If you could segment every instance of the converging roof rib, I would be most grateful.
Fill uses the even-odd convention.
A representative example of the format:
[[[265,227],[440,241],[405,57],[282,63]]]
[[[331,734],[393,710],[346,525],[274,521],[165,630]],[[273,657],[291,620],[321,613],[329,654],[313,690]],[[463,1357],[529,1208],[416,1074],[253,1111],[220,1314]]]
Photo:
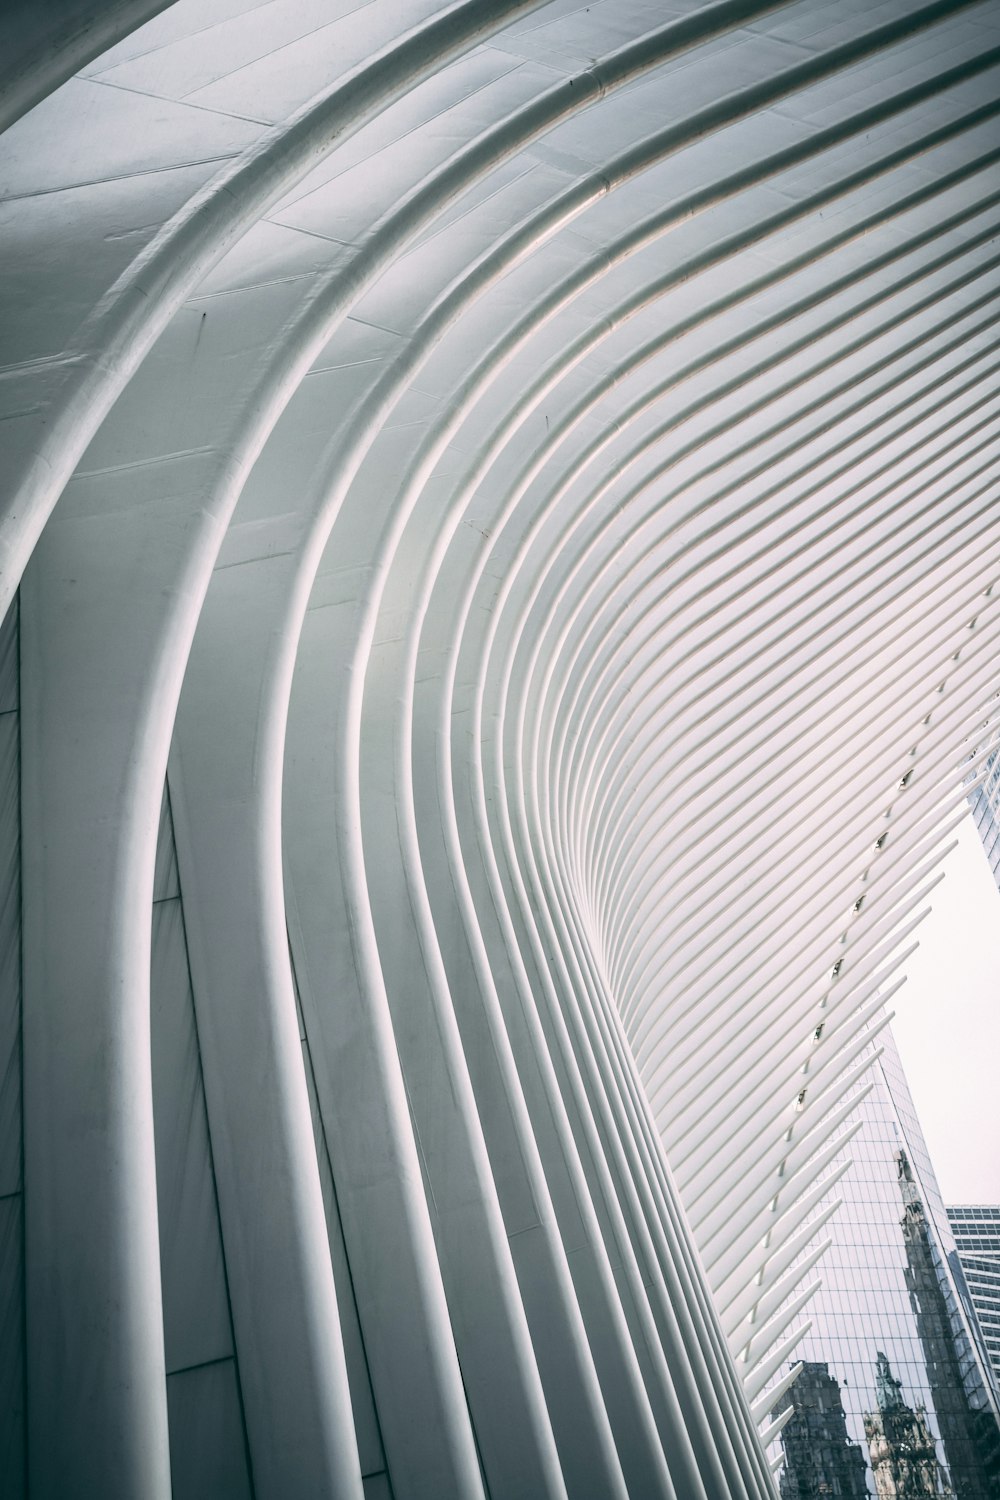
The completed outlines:
[[[753,1500],[776,1493],[763,1448],[806,1321],[869,1067],[968,788],[997,726],[1000,18],[992,0],[453,2],[179,0],[176,4],[11,12],[13,75],[0,154],[2,712],[8,889],[0,953],[12,977],[0,1019],[11,1057],[0,1105],[15,1127],[0,1165],[4,1294],[26,1339],[8,1343],[0,1388],[14,1392],[0,1437],[19,1496],[70,1495],[633,1497]]]

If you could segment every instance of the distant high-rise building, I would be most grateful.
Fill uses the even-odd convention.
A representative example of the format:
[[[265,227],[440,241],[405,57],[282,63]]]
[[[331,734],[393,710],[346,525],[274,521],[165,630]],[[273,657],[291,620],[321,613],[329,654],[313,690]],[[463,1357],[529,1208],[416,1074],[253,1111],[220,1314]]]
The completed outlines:
[[[940,1194],[891,1031],[885,1027],[877,1039],[884,1049],[870,1076],[874,1086],[858,1103],[859,1128],[845,1149],[854,1164],[816,1208],[819,1215],[838,1197],[844,1204],[817,1236],[833,1240],[818,1269],[823,1284],[806,1311],[812,1323],[798,1348],[804,1365],[794,1385],[774,1403],[772,1418],[792,1408],[781,1434],[781,1500],[816,1500],[829,1494],[855,1495],[853,1475],[860,1470],[864,1495],[992,1500],[1000,1495],[1000,1432],[996,1391]]]
[[[1000,1205],[962,1205],[948,1207],[947,1212],[964,1274],[997,1380],[1000,1385]]]

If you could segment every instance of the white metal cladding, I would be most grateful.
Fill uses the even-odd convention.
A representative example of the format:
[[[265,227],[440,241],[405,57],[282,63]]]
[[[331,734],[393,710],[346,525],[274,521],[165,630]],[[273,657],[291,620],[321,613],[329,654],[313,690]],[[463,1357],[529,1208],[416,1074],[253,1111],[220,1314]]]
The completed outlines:
[[[1000,11],[992,1],[567,1],[189,0],[146,4],[19,10],[2,168],[3,776],[3,1120],[0,1458],[18,1496],[340,1497],[760,1497],[774,1493],[759,1437],[822,1262],[816,1203],[844,1167],[869,1021],[891,990],[964,798],[962,759],[996,710]]]

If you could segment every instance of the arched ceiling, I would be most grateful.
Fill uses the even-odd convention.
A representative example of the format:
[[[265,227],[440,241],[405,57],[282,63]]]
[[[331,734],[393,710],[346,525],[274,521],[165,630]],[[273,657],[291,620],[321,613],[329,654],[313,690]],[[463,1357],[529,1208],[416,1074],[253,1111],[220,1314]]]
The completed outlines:
[[[405,1086],[447,1260],[448,1182],[494,1182],[504,1216],[503,1153],[537,1132],[543,1102],[586,1155],[605,1151],[626,1219],[647,1213],[627,1176],[646,1182],[679,1245],[690,1230],[751,1403],[789,1356],[818,1189],[839,1165],[875,1019],[899,971],[898,949],[926,901],[996,689],[999,27],[995,4],[852,0],[459,4],[180,0],[86,63],[7,130],[2,149],[4,605],[21,583],[29,895],[52,917],[47,972],[143,987],[158,811],[168,752],[194,979],[219,1013],[201,1040],[233,1141],[249,1131],[224,1060],[252,1038],[241,997],[262,986],[265,1016],[290,994],[285,922],[304,1014],[340,1065],[339,997],[357,995],[392,1092]],[[72,1095],[79,1070],[71,1047],[38,1076]],[[433,1134],[464,1138],[460,1169]]]

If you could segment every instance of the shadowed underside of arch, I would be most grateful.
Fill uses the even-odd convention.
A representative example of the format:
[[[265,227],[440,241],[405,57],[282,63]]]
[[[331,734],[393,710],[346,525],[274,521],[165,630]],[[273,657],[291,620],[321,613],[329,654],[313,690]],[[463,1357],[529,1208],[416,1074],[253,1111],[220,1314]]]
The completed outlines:
[[[175,4],[16,11],[18,70],[0,151],[2,498],[0,1037],[0,1459],[19,1497],[610,1497],[757,1500],[774,1492],[761,1440],[823,1264],[822,1199],[843,1170],[873,1038],[964,801],[961,782],[995,715],[998,549],[1000,14],[992,0],[678,1],[182,0]]]

